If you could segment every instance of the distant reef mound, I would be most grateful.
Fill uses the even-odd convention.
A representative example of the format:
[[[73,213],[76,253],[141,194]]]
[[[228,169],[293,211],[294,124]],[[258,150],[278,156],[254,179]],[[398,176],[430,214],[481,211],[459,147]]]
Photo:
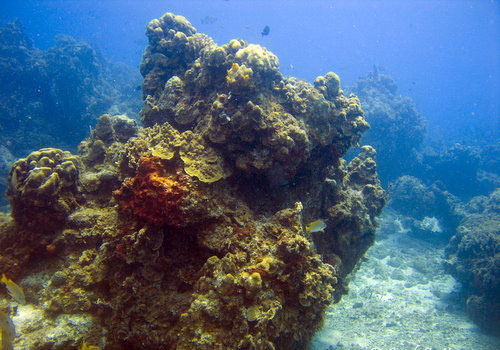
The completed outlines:
[[[31,309],[29,321],[37,326],[23,326],[24,333],[14,341],[22,349],[78,349],[83,342],[106,349],[304,349],[322,324],[326,308],[346,291],[345,278],[375,240],[376,216],[380,215],[386,199],[376,172],[375,149],[364,145],[358,156],[348,163],[342,158],[350,147],[356,146],[368,126],[356,95],[344,96],[338,75],[331,73],[318,77],[313,84],[281,75],[277,57],[263,47],[235,39],[219,47],[208,36],[198,33],[184,17],[168,13],[146,25],[149,43],[140,66],[144,104],[141,114],[143,128],[126,116],[101,115],[90,137],[80,143],[77,156],[55,148],[44,148],[15,163],[9,173],[8,194],[13,214],[0,216],[0,271],[5,271],[25,290],[27,305],[17,307],[18,316]],[[308,223],[322,219],[326,225],[325,231],[305,228]],[[8,294],[2,294],[1,306],[8,302]],[[47,331],[59,334],[55,339],[46,337]]]
[[[104,113],[128,114],[132,117],[136,116],[141,107],[140,99],[134,89],[140,82],[140,77],[128,67],[108,62],[87,43],[78,41],[67,35],[56,35],[54,46],[46,50],[41,50],[35,47],[32,40],[25,34],[18,20],[0,28],[0,145],[8,148],[10,152],[17,156],[24,156],[34,149],[51,145],[76,150],[78,144],[89,132],[89,126],[94,125],[98,116]]]
[[[426,120],[416,109],[414,102],[411,98],[402,96],[398,92],[397,85],[393,78],[380,72],[375,65],[373,71],[359,79],[355,85],[349,89],[361,99],[366,120],[371,124],[371,129],[363,136],[362,143],[373,146],[377,151],[377,160],[380,178],[384,186],[400,177],[398,176],[413,174],[415,170],[422,166],[419,155],[426,133]]]
[[[55,37],[55,45],[47,50],[41,50],[35,47],[32,41],[24,32],[19,22],[15,21],[0,28],[0,176],[0,208],[6,203],[4,183],[13,157],[24,157],[33,150],[42,147],[57,147],[76,151],[79,141],[89,134],[90,127],[95,125],[97,117],[104,113],[121,114],[125,113],[136,120],[142,105],[139,92],[136,88],[140,83],[140,75],[125,65],[112,63],[106,60],[87,43],[78,41],[69,36],[59,35]]]

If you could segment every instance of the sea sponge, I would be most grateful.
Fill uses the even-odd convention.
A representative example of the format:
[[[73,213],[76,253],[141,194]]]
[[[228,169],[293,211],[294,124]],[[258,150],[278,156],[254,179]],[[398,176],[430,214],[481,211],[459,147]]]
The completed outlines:
[[[128,212],[146,222],[156,226],[166,224],[176,226],[183,226],[188,222],[187,215],[182,208],[185,207],[186,199],[190,191],[185,174],[179,169],[171,168],[160,158],[152,156],[144,156],[140,159],[136,177],[127,179],[119,190],[114,192],[115,196],[120,202],[120,209],[124,212]]]
[[[14,218],[18,224],[48,228],[62,222],[66,217],[77,205],[79,172],[78,168],[82,166],[77,157],[73,156],[68,152],[53,148],[45,148],[30,154],[26,159],[21,159],[14,163],[9,174],[7,194],[9,198]]]

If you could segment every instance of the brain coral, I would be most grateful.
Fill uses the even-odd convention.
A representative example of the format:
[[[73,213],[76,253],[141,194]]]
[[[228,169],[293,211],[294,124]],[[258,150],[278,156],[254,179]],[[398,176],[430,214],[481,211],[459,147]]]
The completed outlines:
[[[62,221],[76,205],[78,190],[78,160],[68,152],[64,152],[58,149],[46,148],[30,154],[27,158],[18,160],[12,167],[9,174],[7,194],[11,204],[14,217],[21,223],[34,227],[41,226],[51,226]]]
[[[16,265],[20,276],[41,275],[47,288],[26,288],[35,308],[56,317],[72,313],[97,326],[91,334],[75,326],[73,341],[56,347],[28,332],[23,335],[23,342],[30,349],[77,347],[81,340],[109,349],[303,349],[321,325],[327,307],[345,291],[345,278],[374,240],[376,220],[386,201],[376,173],[375,150],[368,146],[349,164],[342,157],[368,127],[357,96],[344,97],[338,77],[332,72],[316,79],[315,85],[280,75],[277,57],[264,48],[235,39],[220,47],[204,34],[198,34],[184,17],[168,14],[150,22],[146,31],[149,41],[142,62],[144,108],[141,113],[144,127],[137,127],[123,118],[101,117],[95,131],[80,147],[83,166],[80,176],[84,189],[80,194],[76,183],[65,188],[66,181],[42,191],[52,178],[65,178],[64,169],[72,169],[62,151],[41,151],[16,164],[12,171],[12,201],[22,199],[12,221],[0,224],[0,248],[31,218],[19,214],[23,207],[41,205],[38,194],[49,195],[50,201],[68,203],[61,229],[54,232],[48,252],[63,252],[57,260],[40,258],[35,270],[28,270],[19,256],[8,250],[2,263]],[[326,224],[325,232],[308,233],[304,226],[322,217]],[[36,190],[23,200],[25,186]],[[58,156],[53,165],[42,157],[48,152],[48,160]],[[35,249],[21,240],[26,252]],[[28,181],[30,170],[37,182]],[[70,205],[79,194],[78,206]]]

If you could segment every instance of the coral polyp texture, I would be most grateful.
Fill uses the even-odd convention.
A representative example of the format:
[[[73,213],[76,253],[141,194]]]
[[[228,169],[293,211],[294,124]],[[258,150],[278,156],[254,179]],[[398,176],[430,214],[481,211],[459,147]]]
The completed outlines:
[[[61,317],[80,317],[82,326],[72,331],[73,337],[47,340],[30,327],[16,344],[32,349],[75,349],[82,341],[106,349],[303,349],[322,324],[325,309],[346,290],[345,278],[374,240],[376,220],[386,201],[376,173],[375,150],[367,145],[349,165],[342,158],[349,148],[356,145],[367,127],[357,96],[344,97],[338,76],[332,72],[317,78],[314,85],[281,75],[277,57],[263,47],[235,39],[222,47],[194,29],[184,17],[168,13],[148,24],[146,34],[150,38],[140,68],[143,78],[142,128],[123,116],[101,116],[93,133],[80,144],[72,186],[59,185],[49,192],[52,203],[67,203],[66,210],[49,214],[64,217],[56,227],[41,220],[27,231],[25,223],[30,217],[22,208],[37,208],[40,188],[54,174],[64,179],[67,160],[63,156],[45,171],[31,196],[22,195],[31,171],[39,171],[43,149],[30,169],[31,159],[17,163],[11,172],[17,176],[10,198],[14,208],[12,218],[0,217],[0,249],[15,239],[24,250],[2,250],[1,267],[16,266],[17,282],[25,289],[29,306],[39,311],[41,325],[49,314],[52,327],[65,327]],[[307,232],[305,224],[321,218],[327,223],[324,232]],[[45,237],[31,250],[36,242],[25,237]],[[28,265],[32,257],[38,258],[36,268]]]
[[[27,158],[21,159],[14,163],[9,174],[7,192],[12,208],[12,214],[20,224],[30,227],[37,226],[46,227],[57,223],[61,223],[77,204],[78,166],[78,160],[69,153],[58,149],[46,148],[31,153]]]

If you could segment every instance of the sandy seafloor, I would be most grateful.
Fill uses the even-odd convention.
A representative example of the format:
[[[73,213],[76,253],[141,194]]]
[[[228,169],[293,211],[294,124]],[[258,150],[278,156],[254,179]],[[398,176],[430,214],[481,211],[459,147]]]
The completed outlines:
[[[446,273],[443,267],[444,247],[412,237],[400,224],[398,220],[385,213],[379,220],[381,226],[377,232],[377,242],[370,248],[358,270],[352,274],[349,286],[350,293],[344,296],[339,303],[331,306],[327,313],[324,328],[314,337],[313,350],[384,350],[399,349],[426,350],[491,350],[500,349],[500,339],[484,334],[466,315],[460,299],[460,285],[452,276]]]

